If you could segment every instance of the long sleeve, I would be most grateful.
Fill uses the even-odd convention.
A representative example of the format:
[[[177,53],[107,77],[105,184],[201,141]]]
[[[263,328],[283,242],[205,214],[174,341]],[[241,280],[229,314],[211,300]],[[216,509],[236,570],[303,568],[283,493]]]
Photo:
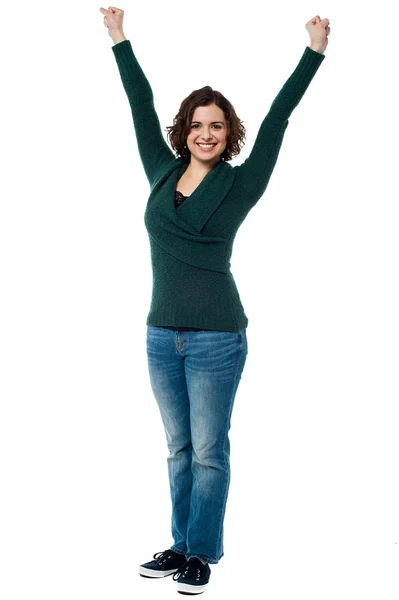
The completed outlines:
[[[260,127],[252,150],[248,158],[240,165],[235,168],[237,172],[237,181],[248,193],[254,203],[262,196],[265,191],[276,163],[290,116],[295,108],[299,103],[325,56],[313,50],[307,46],[297,66],[274,100]]]
[[[152,189],[157,176],[167,163],[176,158],[174,154],[163,137],[158,116],[155,109],[153,93],[150,85],[134,54],[130,40],[125,40],[116,44],[112,48],[120,74],[122,82],[128,98],[132,113],[139,153],[147,178]]]

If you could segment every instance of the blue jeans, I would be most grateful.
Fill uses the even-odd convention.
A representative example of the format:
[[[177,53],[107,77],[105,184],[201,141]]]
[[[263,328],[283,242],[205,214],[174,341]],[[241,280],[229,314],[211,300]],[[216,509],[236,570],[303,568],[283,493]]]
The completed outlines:
[[[188,558],[197,557],[208,563],[216,564],[224,554],[223,543],[223,524],[230,481],[230,444],[228,434],[234,401],[248,353],[246,329],[239,332],[213,331],[180,331],[147,325],[147,354],[150,379],[153,392],[161,413],[169,453],[167,460],[172,508],[171,526],[174,543],[170,548]]]

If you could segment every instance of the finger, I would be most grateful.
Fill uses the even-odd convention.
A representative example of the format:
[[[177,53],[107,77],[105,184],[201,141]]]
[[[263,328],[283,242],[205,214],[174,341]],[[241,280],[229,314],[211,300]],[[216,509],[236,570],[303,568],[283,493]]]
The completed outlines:
[[[316,16],[311,19],[310,19],[306,25],[307,26],[313,26],[317,25],[320,21],[320,17],[318,16]]]

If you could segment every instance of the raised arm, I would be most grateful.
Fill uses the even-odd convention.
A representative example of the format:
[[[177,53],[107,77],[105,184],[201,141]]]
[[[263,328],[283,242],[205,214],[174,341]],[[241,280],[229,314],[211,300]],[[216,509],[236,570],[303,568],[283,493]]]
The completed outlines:
[[[252,150],[248,158],[240,165],[236,167],[237,173],[236,180],[248,193],[255,204],[265,191],[276,163],[290,116],[295,108],[299,103],[320,65],[325,58],[321,51],[325,46],[318,42],[313,41],[317,38],[311,36],[311,45],[306,47],[297,66],[274,100],[260,127]],[[328,26],[318,18],[317,24],[321,24],[317,30],[318,34],[322,26]],[[312,20],[307,24],[307,28],[314,21]],[[326,36],[329,32],[329,27],[325,31]]]
[[[112,49],[120,74],[123,85],[131,108],[139,153],[146,175],[151,187],[156,179],[160,169],[167,163],[176,158],[165,140],[162,133],[159,120],[154,105],[154,99],[151,87],[134,53],[130,42],[123,34],[120,17],[123,17],[123,11],[116,9],[109,11],[105,9],[100,9],[105,15],[105,23],[108,22],[109,33],[114,42]]]

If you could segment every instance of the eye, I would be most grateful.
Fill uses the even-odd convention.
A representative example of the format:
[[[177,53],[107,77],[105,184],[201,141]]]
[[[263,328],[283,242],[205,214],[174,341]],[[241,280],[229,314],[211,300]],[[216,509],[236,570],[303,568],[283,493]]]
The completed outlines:
[[[219,129],[220,129],[223,127],[219,124],[214,124],[214,128],[215,127]],[[197,123],[194,123],[193,125],[192,123],[192,128],[197,128],[195,127],[200,124]]]

